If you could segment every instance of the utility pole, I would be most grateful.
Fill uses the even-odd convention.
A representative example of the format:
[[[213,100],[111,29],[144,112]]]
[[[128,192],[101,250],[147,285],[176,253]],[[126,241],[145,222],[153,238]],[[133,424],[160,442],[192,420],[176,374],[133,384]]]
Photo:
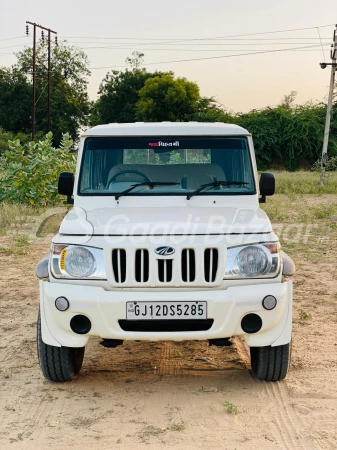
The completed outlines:
[[[52,31],[48,30],[48,131],[50,131],[51,123],[50,115],[51,97],[51,32]]]
[[[337,24],[335,31],[334,29],[333,43],[331,46],[331,63],[320,63],[321,68],[324,69],[329,65],[331,65],[331,71],[329,91],[325,126],[323,146],[322,152],[321,169],[320,182],[320,186],[324,186],[324,181],[327,158],[328,143],[329,139],[330,125],[332,113],[333,97],[335,81],[335,77],[337,66]]]
[[[56,34],[58,33],[50,29],[29,21],[26,21],[26,24],[30,24],[34,27],[33,36],[33,86],[32,109],[32,141],[34,141],[35,137],[36,108],[36,28],[39,28],[48,32],[48,130],[50,130],[51,123],[50,119],[51,91],[51,33]],[[28,29],[26,26],[26,32],[28,36]]]

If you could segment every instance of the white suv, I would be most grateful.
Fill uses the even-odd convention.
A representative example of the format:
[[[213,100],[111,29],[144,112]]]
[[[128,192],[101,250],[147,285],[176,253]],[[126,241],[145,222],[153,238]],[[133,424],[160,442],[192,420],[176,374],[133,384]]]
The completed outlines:
[[[229,338],[241,335],[250,348],[252,370],[260,380],[275,381],[285,378],[289,366],[292,323],[292,282],[284,278],[294,274],[293,261],[280,248],[280,244],[265,213],[258,205],[276,190],[273,174],[263,173],[259,183],[252,138],[248,131],[235,125],[216,123],[143,123],[102,125],[88,130],[81,137],[76,174],[62,173],[59,180],[59,193],[65,195],[74,206],[66,216],[52,242],[51,253],[38,264],[37,275],[40,279],[40,307],[38,321],[38,353],[41,370],[47,379],[58,382],[71,381],[80,370],[89,336],[100,336],[105,347],[115,347],[125,340],[208,340],[211,345],[230,345]]]

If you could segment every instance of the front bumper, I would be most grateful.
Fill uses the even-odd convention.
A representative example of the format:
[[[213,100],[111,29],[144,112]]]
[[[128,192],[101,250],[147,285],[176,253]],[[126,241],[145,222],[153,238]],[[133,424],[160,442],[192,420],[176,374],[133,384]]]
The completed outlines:
[[[145,290],[141,291],[131,290],[121,290],[107,291],[100,287],[86,286],[75,284],[55,283],[40,280],[40,301],[42,328],[42,339],[47,344],[55,346],[79,347],[85,346],[90,336],[97,336],[107,339],[134,340],[173,340],[177,341],[188,340],[204,340],[222,338],[242,335],[249,346],[273,346],[287,344],[291,339],[292,307],[292,281],[255,285],[229,287],[224,290],[209,290],[197,291],[191,290],[171,291]],[[208,331],[160,332],[137,332],[123,331],[120,327],[118,321],[126,318],[126,302],[131,301],[208,301],[208,318],[215,320],[212,326]],[[256,313],[261,317],[263,324],[261,330],[254,334],[245,334],[241,327],[241,320],[247,313]],[[70,321],[77,313],[87,316],[92,324],[90,332],[85,335],[79,335],[73,332],[70,327]],[[277,306],[271,311],[265,310],[262,305],[262,299],[268,295],[274,295],[277,300]],[[55,306],[55,299],[62,296],[69,300],[70,308],[64,312],[58,311]]]

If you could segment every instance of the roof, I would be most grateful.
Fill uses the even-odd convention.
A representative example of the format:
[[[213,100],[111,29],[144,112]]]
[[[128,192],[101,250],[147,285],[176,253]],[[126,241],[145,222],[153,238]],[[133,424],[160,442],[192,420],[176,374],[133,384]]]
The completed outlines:
[[[207,135],[229,135],[234,136],[242,135],[246,136],[251,134],[246,129],[234,124],[217,123],[181,122],[165,122],[151,123],[137,122],[135,123],[115,123],[96,126],[85,131],[81,136],[146,136],[150,135],[155,136],[180,136],[189,135],[194,136],[198,135],[202,136]]]

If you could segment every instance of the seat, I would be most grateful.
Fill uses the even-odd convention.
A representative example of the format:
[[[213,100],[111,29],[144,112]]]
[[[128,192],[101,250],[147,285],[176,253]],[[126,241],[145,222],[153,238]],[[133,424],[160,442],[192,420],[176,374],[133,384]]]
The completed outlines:
[[[201,184],[205,184],[217,180],[225,180],[225,176],[221,167],[217,164],[174,164],[170,165],[132,164],[120,164],[111,168],[108,177],[108,184],[112,177],[124,170],[135,170],[141,172],[153,181],[176,182],[181,182],[184,189],[197,189]],[[134,182],[143,181],[140,175],[132,174],[129,175],[125,174],[125,177]],[[125,181],[125,178],[121,177],[121,181]]]

